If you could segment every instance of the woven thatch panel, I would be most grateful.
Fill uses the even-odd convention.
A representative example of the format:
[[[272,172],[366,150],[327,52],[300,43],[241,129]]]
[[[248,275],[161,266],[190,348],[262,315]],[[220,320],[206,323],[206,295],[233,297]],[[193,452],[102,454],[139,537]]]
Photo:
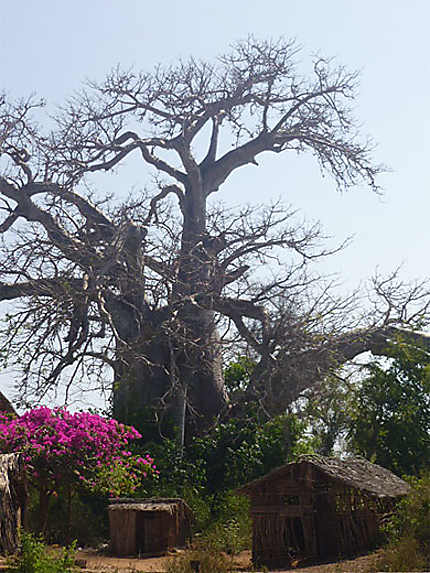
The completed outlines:
[[[171,503],[122,503],[120,504],[113,504],[109,506],[109,511],[119,511],[132,510],[138,512],[165,512],[171,514],[175,512],[177,508],[177,504]]]
[[[21,455],[17,453],[6,454],[0,455],[0,554],[7,554],[16,551],[18,544],[18,535],[26,500],[25,474]]]
[[[410,489],[409,485],[390,471],[380,466],[373,464],[362,458],[351,458],[344,460],[337,458],[333,458],[318,456],[307,456],[308,460],[329,476],[346,484],[353,487],[367,492],[378,497],[394,497],[406,495]]]
[[[0,392],[0,412],[8,414],[16,415],[16,413],[11,403],[10,402],[2,392]]]

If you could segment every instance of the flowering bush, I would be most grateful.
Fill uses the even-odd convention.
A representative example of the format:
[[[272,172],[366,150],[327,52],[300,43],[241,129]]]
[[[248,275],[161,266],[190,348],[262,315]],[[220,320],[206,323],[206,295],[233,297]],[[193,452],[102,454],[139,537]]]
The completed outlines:
[[[50,409],[46,407],[40,407],[29,411],[19,417],[12,419],[0,414],[0,452],[22,451],[30,482],[37,487],[40,493],[40,505],[47,505],[50,496],[65,490],[69,495],[74,491],[81,489],[102,495],[115,496],[133,493],[142,483],[143,479],[159,475],[153,460],[149,455],[135,456],[129,449],[129,441],[142,436],[133,428],[88,412],[71,413],[64,409]]]

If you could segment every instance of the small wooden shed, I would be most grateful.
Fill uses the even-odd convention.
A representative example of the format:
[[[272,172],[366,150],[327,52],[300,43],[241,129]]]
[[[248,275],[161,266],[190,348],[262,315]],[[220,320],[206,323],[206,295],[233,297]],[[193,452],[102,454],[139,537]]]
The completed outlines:
[[[10,453],[0,455],[0,554],[6,554],[13,553],[17,550],[19,539],[19,530],[21,526],[26,502],[26,479],[22,455],[18,453]]]
[[[287,464],[244,486],[236,491],[250,496],[253,527],[253,560],[256,565],[264,565],[270,568],[288,566],[295,559],[305,558],[318,559],[334,556],[346,556],[371,548],[376,543],[380,518],[385,514],[392,511],[398,498],[409,493],[409,485],[388,470],[360,458],[339,459],[313,455],[303,457],[297,462]]]
[[[184,547],[191,536],[192,512],[184,500],[177,498],[152,498],[150,499],[118,499],[109,506],[109,515],[111,544],[113,553],[118,556],[133,555],[161,555],[176,547]]]

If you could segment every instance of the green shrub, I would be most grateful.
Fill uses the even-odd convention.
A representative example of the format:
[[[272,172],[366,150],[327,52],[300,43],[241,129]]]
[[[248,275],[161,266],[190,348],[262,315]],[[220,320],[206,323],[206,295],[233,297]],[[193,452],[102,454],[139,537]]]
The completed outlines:
[[[396,513],[385,528],[389,542],[378,563],[378,569],[382,571],[429,571],[430,567],[430,473],[419,478],[411,478],[412,492],[399,503]]]
[[[428,351],[415,347],[406,338],[403,342],[399,340],[384,351],[384,359],[374,359],[366,368],[369,375],[363,379],[359,387],[354,393],[350,409],[351,419],[348,438],[353,451],[399,475],[418,475],[420,471],[429,469],[430,457],[430,402],[429,398],[430,388],[430,367]],[[393,359],[387,362],[388,355]]]
[[[213,507],[213,496],[206,496],[196,488],[189,485],[185,485],[181,492],[181,495],[193,512],[193,530],[196,532],[200,532],[205,531],[213,520],[212,505]]]
[[[66,545],[71,539],[76,539],[79,545],[96,545],[109,538],[109,528],[107,510],[107,498],[81,492],[77,492],[72,496],[70,510],[69,510],[66,498],[61,494],[57,496],[51,496],[49,504],[49,518],[44,536],[45,541],[52,544]],[[39,521],[38,514],[38,495],[34,488],[30,486],[27,511],[28,529],[32,531],[37,531]]]
[[[193,439],[186,450],[185,457],[190,465],[198,467],[202,486],[207,494],[212,494],[228,491],[266,474],[271,470],[294,458],[297,453],[303,453],[302,437],[304,432],[304,425],[294,414],[284,414],[267,421],[260,421],[254,406],[250,405],[247,411],[241,417],[231,418],[216,425],[207,435]]]
[[[202,543],[206,546],[217,551],[222,551],[232,555],[238,554],[242,550],[247,549],[251,547],[251,538],[252,526],[249,511],[249,499],[243,496],[238,496],[228,492],[219,498],[215,507],[214,512],[217,517],[215,521],[209,526],[202,537]]]
[[[409,495],[404,498],[399,504],[396,511],[387,528],[390,540],[397,541],[405,537],[410,537],[416,539],[423,550],[430,551],[430,474],[426,474],[419,478],[410,478],[412,489]]]
[[[74,571],[75,551],[76,542],[72,543],[69,547],[63,549],[58,553],[50,552],[47,547],[40,538],[36,538],[31,534],[23,532],[21,536],[21,546],[18,556],[11,558],[9,562],[9,573],[71,573]]]

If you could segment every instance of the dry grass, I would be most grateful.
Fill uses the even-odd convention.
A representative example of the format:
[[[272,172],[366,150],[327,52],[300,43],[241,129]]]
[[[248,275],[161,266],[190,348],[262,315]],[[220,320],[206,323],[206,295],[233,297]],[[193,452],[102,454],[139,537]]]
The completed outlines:
[[[191,551],[174,559],[172,559],[167,568],[167,573],[192,573],[198,569],[192,567],[192,563],[199,563],[200,567],[198,570],[201,573],[227,573],[232,571],[232,560],[227,558],[223,553],[215,551],[208,551],[199,550],[195,551]]]
[[[428,560],[422,552],[422,549],[416,539],[409,537],[405,537],[398,542],[380,552],[376,565],[377,570],[383,572],[412,572],[419,571],[423,572],[428,570],[427,566]]]

